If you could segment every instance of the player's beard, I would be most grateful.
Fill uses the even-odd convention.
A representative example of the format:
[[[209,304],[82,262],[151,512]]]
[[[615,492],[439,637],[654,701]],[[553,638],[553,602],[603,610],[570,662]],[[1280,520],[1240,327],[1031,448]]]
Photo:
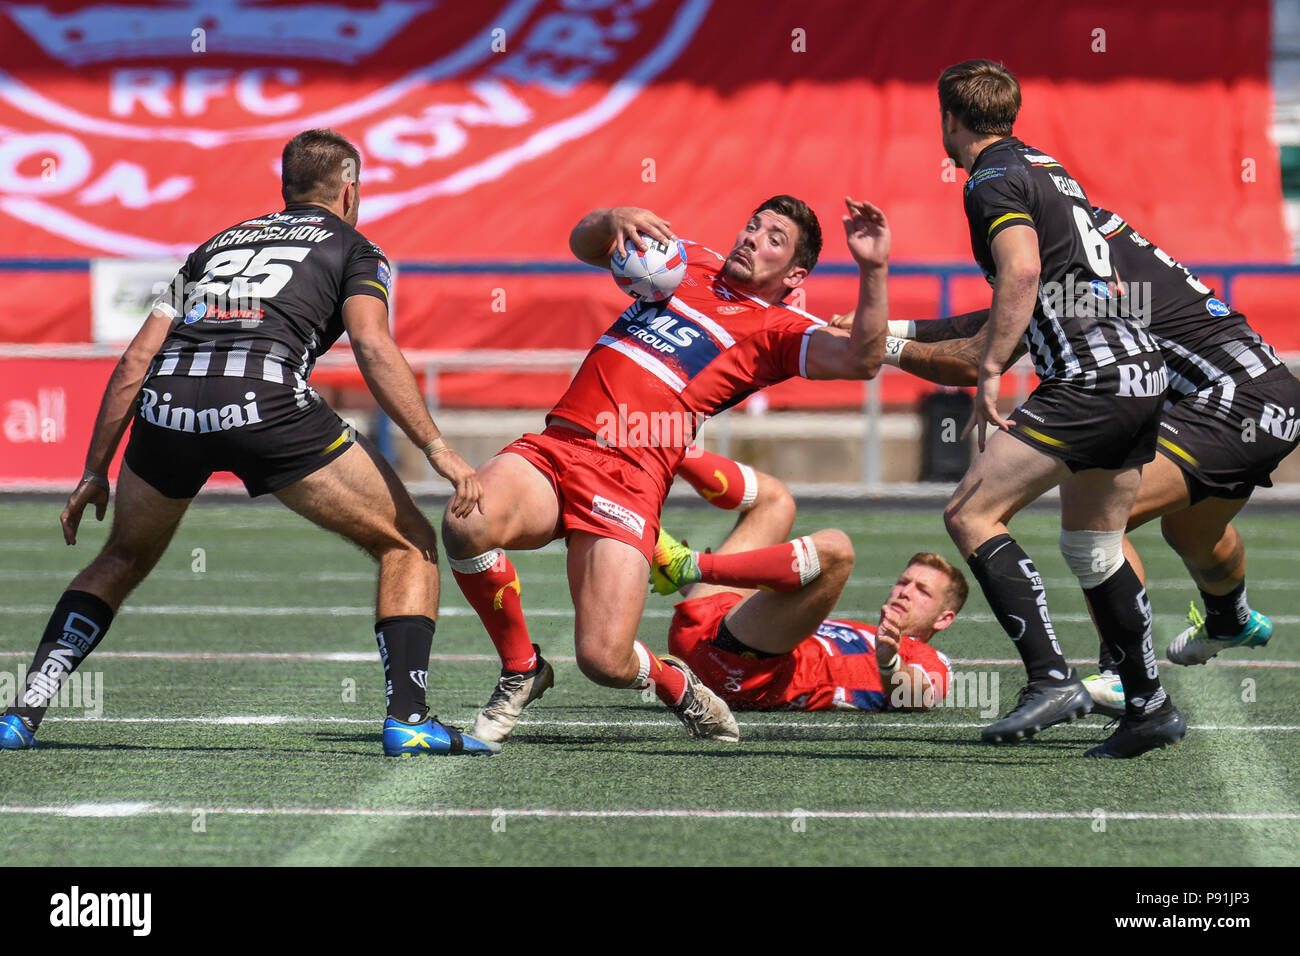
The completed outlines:
[[[753,272],[752,265],[737,257],[734,252],[725,260],[722,272],[724,277],[738,286],[748,286],[752,284]]]

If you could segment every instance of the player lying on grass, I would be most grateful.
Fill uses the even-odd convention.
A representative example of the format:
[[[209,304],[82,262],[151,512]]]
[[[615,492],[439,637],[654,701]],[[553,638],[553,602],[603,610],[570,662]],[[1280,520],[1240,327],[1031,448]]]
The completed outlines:
[[[1142,469],[1138,496],[1127,523],[1128,532],[1159,517],[1164,538],[1183,561],[1200,592],[1207,613],[1202,617],[1193,603],[1188,627],[1173,640],[1166,651],[1169,661],[1183,665],[1202,664],[1227,648],[1264,646],[1273,633],[1269,618],[1249,607],[1246,594],[1244,542],[1231,522],[1257,486],[1269,486],[1272,470],[1300,444],[1300,383],[1251,327],[1245,316],[1215,297],[1213,291],[1114,212],[1097,207],[1093,216],[1127,289],[1121,305],[1142,322],[1161,349],[1170,372],[1170,390],[1159,433],[1156,458]],[[891,338],[885,360],[921,377],[947,385],[974,385],[978,358],[987,335],[987,311],[931,321],[891,323],[892,330],[917,339]],[[1123,689],[1104,643],[1097,675],[1085,681],[1099,710],[1113,715],[1124,705]],[[1122,549],[1138,574],[1144,578],[1141,561],[1126,535]],[[1024,353],[1023,342],[1010,361]]]
[[[474,740],[430,717],[424,693],[439,597],[436,534],[384,458],[350,428],[307,383],[316,358],[346,331],[363,376],[379,403],[455,489],[452,512],[472,511],[483,494],[471,467],[444,443],[388,326],[389,265],[381,250],[358,232],[360,154],[344,137],[330,130],[310,130],[292,138],[282,153],[283,210],[238,222],[196,249],[153,309],[113,372],[99,410],[82,478],[61,516],[65,541],[74,545],[82,513],[91,504],[102,521],[109,501],[108,468],[129,422],[133,425],[118,483],[114,517],[106,544],[57,601],[42,635],[22,692],[0,721],[0,749],[35,747],[35,732],[64,679],[100,644],[122,603],[159,561],[191,502],[213,471],[232,470],[253,496],[272,493],[296,513],[363,548],[378,564],[375,633],[386,677],[388,714],[381,737],[385,754],[492,753],[500,749]]]
[[[471,731],[478,738],[497,742],[509,736],[523,707],[550,686],[554,675],[527,634],[517,572],[502,550],[536,549],[561,536],[567,540],[569,586],[575,609],[575,647],[578,666],[591,681],[613,688],[653,688],[694,737],[737,741],[738,729],[726,705],[679,662],[666,662],[636,640],[662,505],[673,476],[701,422],[758,389],[794,376],[821,379],[869,379],[878,372],[885,335],[889,230],[883,214],[870,204],[848,201],[844,224],[849,249],[860,268],[859,302],[848,331],[829,328],[824,322],[780,302],[814,268],[821,246],[821,228],[811,208],[790,196],[778,196],[761,204],[748,218],[725,257],[695,244],[687,245],[688,268],[674,296],[662,302],[634,301],[595,344],[563,397],[548,415],[546,431],[522,437],[480,468],[485,511],[466,514],[449,510],[444,517],[444,541],[457,582],[493,641],[502,660],[502,677]],[[619,207],[592,211],[571,231],[570,246],[577,259],[608,270],[612,253],[621,248],[645,248],[640,232],[666,244],[676,240],[667,222],[647,209]]]
[[[650,580],[658,593],[682,592],[667,635],[670,653],[680,657],[733,708],[748,710],[921,710],[945,699],[953,676],[947,657],[929,645],[932,639],[952,624],[969,591],[962,572],[935,553],[914,554],[891,589],[876,624],[828,618],[841,595],[854,565],[854,552],[847,534],[830,528],[789,541],[797,506],[785,485],[777,479],[710,452],[692,453],[677,470],[714,507],[740,511],[739,519],[720,547],[710,553],[693,552],[661,529]]]

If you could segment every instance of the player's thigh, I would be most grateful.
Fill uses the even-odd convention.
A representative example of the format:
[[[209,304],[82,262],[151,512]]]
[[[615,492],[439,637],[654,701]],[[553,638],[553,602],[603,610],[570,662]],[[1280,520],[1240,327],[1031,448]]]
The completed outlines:
[[[1209,497],[1188,508],[1162,516],[1161,527],[1165,539],[1178,553],[1195,551],[1209,553],[1220,540],[1231,521],[1247,503],[1248,498],[1232,499]]]
[[[123,463],[118,479],[113,520],[103,552],[142,565],[144,574],[151,569],[167,548],[192,498],[168,498],[135,473],[127,464]]]
[[[456,557],[468,557],[496,548],[511,550],[533,550],[554,539],[559,517],[559,504],[555,490],[548,479],[526,459],[512,453],[502,453],[489,460],[476,471],[483,493],[480,507],[463,518],[446,511],[443,518],[444,546]]]
[[[812,634],[832,612],[842,593],[844,582],[833,583],[828,579],[820,579],[814,584],[795,592],[778,593],[767,591],[755,591],[728,612],[725,618],[728,629],[741,643],[755,650],[775,654],[789,653]]]
[[[432,526],[416,506],[392,467],[363,435],[352,446],[329,464],[274,493],[286,506],[321,527],[343,536],[376,557],[390,549],[414,546],[436,560],[436,538]]]
[[[641,552],[628,543],[579,531],[569,536],[567,570],[575,612],[575,646],[579,661],[611,674],[625,665],[632,650],[646,599],[649,564]]]
[[[1137,467],[1116,470],[1100,469],[1086,469],[1076,473],[1061,484],[1061,525],[1063,530],[1122,531],[1125,527],[1137,496],[1141,478],[1141,469]]]
[[[1136,502],[1133,506],[1127,522],[1127,530],[1132,530],[1157,517],[1187,508],[1191,502],[1188,486],[1183,470],[1171,460],[1162,454],[1157,453],[1154,459],[1142,467]]]
[[[1159,454],[1141,468],[1141,482],[1138,486],[1138,498],[1128,516],[1127,532],[1152,520],[1173,511],[1181,511],[1193,502],[1191,494],[1187,487],[1187,478],[1182,469],[1164,455]]]
[[[970,525],[1007,522],[1021,509],[1070,476],[1069,468],[1060,460],[1034,448],[1003,431],[997,431],[989,438],[984,452],[978,455],[953,493],[945,512],[945,520],[951,531]],[[969,542],[972,548],[981,542]]]

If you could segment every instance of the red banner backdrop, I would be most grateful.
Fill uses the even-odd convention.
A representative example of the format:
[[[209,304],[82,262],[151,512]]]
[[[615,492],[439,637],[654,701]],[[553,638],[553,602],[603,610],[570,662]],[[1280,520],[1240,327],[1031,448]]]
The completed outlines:
[[[970,261],[959,171],[944,165],[934,81],[945,65],[977,55],[1003,60],[1022,80],[1024,103],[1016,134],[1059,158],[1098,202],[1119,210],[1182,260],[1282,261],[1288,256],[1276,149],[1271,143],[1269,2],[1093,0],[1063,8],[1033,0],[997,0],[979,5],[811,0],[755,5],[749,0],[561,0],[327,2],[100,3],[49,1],[0,6],[0,257],[179,256],[234,220],[279,207],[278,156],[284,142],[300,129],[331,125],[363,151],[361,228],[397,262],[568,261],[568,229],[591,207],[637,203],[668,217],[680,234],[724,250],[758,201],[784,191],[805,198],[823,218],[826,261],[848,260],[837,218],[846,193],[873,199],[892,219],[895,261]],[[409,348],[586,348],[627,300],[599,275],[416,275],[398,279],[397,338]],[[89,278],[81,272],[0,272],[0,342],[66,342],[90,339]],[[563,382],[494,374],[444,376],[443,400],[479,404],[546,403]],[[1233,290],[1262,333],[1284,348],[1300,348],[1291,313],[1295,287],[1255,278]],[[891,292],[896,315],[931,316],[939,305],[933,280],[897,279]],[[851,306],[853,280],[813,274],[805,304],[819,314]],[[852,404],[861,387],[795,384],[772,396],[775,403]],[[982,281],[956,285],[955,308],[986,304]]]

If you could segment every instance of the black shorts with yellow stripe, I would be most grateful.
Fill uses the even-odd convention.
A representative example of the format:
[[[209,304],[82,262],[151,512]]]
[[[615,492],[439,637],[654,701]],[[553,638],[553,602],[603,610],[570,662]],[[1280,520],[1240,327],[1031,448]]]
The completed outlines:
[[[245,378],[219,377],[159,376],[144,381],[124,459],[132,471],[166,497],[180,499],[193,498],[214,471],[229,471],[241,478],[251,497],[275,492],[316,471],[341,455],[355,441],[354,431],[311,389]]]
[[[1158,451],[1182,469],[1193,504],[1208,497],[1235,499],[1248,498],[1255,487],[1271,487],[1271,474],[1282,460],[1300,444],[1300,383],[1283,367],[1274,368],[1257,379],[1235,386],[1227,410],[1220,407],[1217,390],[1207,401],[1192,395],[1182,397],[1164,412],[1158,442]]]
[[[1040,384],[1028,398],[1007,417],[1013,423],[1009,433],[1031,446],[1061,460],[1074,472],[1096,468],[1114,470],[1140,466],[1154,458],[1164,396],[1118,396],[1058,380],[1050,380]]]

